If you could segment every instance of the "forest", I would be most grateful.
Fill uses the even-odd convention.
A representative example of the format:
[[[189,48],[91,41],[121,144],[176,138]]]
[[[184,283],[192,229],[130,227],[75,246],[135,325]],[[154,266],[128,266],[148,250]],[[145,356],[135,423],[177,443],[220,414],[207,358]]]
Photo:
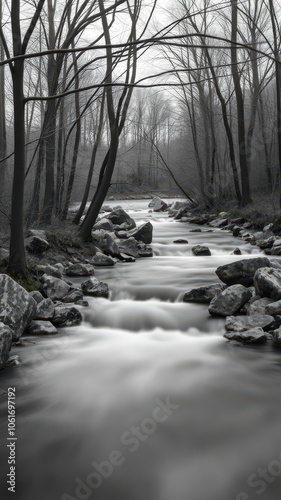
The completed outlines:
[[[10,230],[10,255],[8,268],[10,275],[25,275],[27,270],[24,240],[26,227],[47,227],[55,223],[69,223],[84,241],[91,239],[91,232],[106,196],[138,197],[158,193],[183,195],[196,205],[212,208],[231,201],[241,208],[264,200],[278,213],[281,202],[281,130],[280,53],[281,37],[279,0],[228,0],[219,3],[215,0],[175,0],[168,2],[158,0],[74,0],[6,1],[0,0],[0,186],[1,225],[5,233]],[[74,202],[79,208],[75,215],[70,209]]]

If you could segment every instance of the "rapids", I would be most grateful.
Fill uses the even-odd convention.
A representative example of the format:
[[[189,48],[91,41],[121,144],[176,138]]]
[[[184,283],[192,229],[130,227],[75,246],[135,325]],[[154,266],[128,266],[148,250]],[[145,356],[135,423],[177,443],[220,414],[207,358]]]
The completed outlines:
[[[140,259],[135,263],[120,263],[112,268],[97,268],[96,277],[108,283],[111,291],[110,299],[89,299],[90,308],[81,308],[85,319],[79,327],[64,328],[58,336],[32,340],[33,344],[13,350],[23,359],[21,367],[1,373],[0,387],[5,390],[10,386],[16,386],[17,483],[15,495],[8,492],[6,482],[8,450],[7,445],[7,396],[3,393],[0,400],[1,420],[1,499],[38,500],[202,500],[280,500],[281,483],[281,351],[270,346],[238,348],[227,343],[223,337],[224,320],[209,318],[206,305],[182,304],[183,293],[191,288],[216,281],[215,269],[218,265],[242,258],[229,254],[239,245],[244,256],[252,256],[258,250],[222,230],[198,233],[189,232],[194,226],[174,221],[165,214],[148,213],[146,201],[114,201],[113,206],[119,203],[140,223],[150,220],[154,225],[153,258]],[[212,257],[194,257],[190,249],[198,243],[210,246]],[[188,239],[188,244],[173,244],[177,238]]]

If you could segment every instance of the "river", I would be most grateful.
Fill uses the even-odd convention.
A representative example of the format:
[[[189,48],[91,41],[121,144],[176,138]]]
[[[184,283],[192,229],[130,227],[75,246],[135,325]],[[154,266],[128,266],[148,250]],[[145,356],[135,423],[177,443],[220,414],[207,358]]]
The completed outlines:
[[[183,293],[191,288],[216,281],[215,268],[220,265],[242,257],[229,254],[239,245],[244,256],[256,255],[257,249],[222,230],[209,231],[204,226],[201,233],[190,232],[195,226],[177,222],[163,214],[148,213],[147,201],[114,201],[113,205],[119,203],[140,223],[150,220],[154,225],[153,258],[143,258],[134,263],[119,263],[115,267],[97,269],[96,276],[110,285],[111,299],[89,299],[90,308],[81,308],[85,318],[80,326],[63,329],[58,336],[34,339],[35,343],[14,350],[22,359],[21,367],[1,373],[0,387],[5,390],[10,386],[16,387],[16,455],[16,494],[8,492],[6,482],[8,449],[7,444],[7,395],[1,394],[1,499],[38,500],[222,500],[280,500],[281,478],[281,351],[270,346],[246,347],[231,346],[223,337],[224,320],[209,318],[207,306],[182,303]],[[194,257],[190,249],[197,244],[207,244],[213,256]],[[173,244],[176,238],[188,239],[188,244]]]

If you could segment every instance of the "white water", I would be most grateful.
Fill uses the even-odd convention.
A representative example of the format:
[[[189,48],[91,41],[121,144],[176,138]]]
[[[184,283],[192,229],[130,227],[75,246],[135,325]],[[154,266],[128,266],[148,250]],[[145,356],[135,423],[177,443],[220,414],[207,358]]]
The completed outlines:
[[[67,328],[57,337],[44,339],[31,346],[17,349],[23,361],[21,368],[1,374],[0,388],[15,384],[17,393],[17,494],[7,493],[5,482],[7,455],[7,418],[6,397],[1,395],[1,499],[12,498],[23,500],[87,499],[110,500],[245,500],[261,498],[275,500],[280,499],[281,471],[273,477],[274,461],[280,457],[281,449],[281,352],[269,346],[241,348],[228,345],[223,338],[223,321],[209,318],[206,306],[181,303],[183,293],[193,287],[216,281],[215,269],[219,265],[242,257],[228,254],[239,245],[245,257],[257,250],[219,229],[211,233],[190,233],[191,226],[168,219],[163,215],[150,214],[144,208],[148,202],[122,202],[123,207],[139,222],[151,220],[154,226],[154,258],[140,259],[135,263],[121,263],[112,268],[97,269],[96,276],[110,285],[111,299],[89,299],[90,307],[83,309],[84,321],[79,327]],[[100,475],[92,476],[92,486],[86,490],[76,490],[78,477],[84,484],[91,483],[89,475],[98,471],[92,464],[107,461],[114,450],[119,451],[119,466],[103,467],[108,473],[98,488]],[[212,252],[212,257],[193,257],[191,247],[196,244],[207,244]],[[166,415],[158,411],[159,399],[164,402],[168,399],[176,408]],[[269,469],[273,473],[258,484],[259,468]],[[172,244],[178,237],[190,241],[185,245]],[[163,418],[161,422],[151,419],[155,412]],[[139,437],[133,436],[135,426],[141,428]],[[253,486],[246,483],[252,474]],[[257,494],[265,488],[263,495]]]

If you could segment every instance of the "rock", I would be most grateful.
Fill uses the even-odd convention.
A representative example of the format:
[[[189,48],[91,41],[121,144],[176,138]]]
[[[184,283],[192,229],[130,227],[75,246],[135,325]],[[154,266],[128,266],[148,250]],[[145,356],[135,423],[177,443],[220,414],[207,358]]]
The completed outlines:
[[[63,278],[64,266],[61,267],[63,267],[63,271],[61,271],[58,267],[50,265],[37,265],[36,267],[36,271],[37,271],[39,275],[48,274],[46,275],[57,277],[57,278],[61,279]]]
[[[176,201],[174,202],[173,202],[170,208],[172,210],[177,211],[183,208],[187,210],[190,210],[192,208],[193,204],[189,201]]]
[[[49,335],[57,334],[57,330],[55,326],[49,321],[43,321],[33,320],[27,331],[28,334],[35,335],[42,335],[51,334]]]
[[[269,299],[266,299],[269,301],[265,309],[265,313],[274,316],[281,315],[281,300],[276,301],[276,302]]]
[[[246,219],[242,217],[240,217],[236,218],[231,219],[231,221],[230,222],[236,225],[241,225],[245,223],[246,221]]]
[[[137,244],[139,255],[139,257],[153,257],[153,251],[151,247],[141,242]]]
[[[256,241],[257,246],[262,249],[268,248],[272,248],[273,244],[275,240],[275,238],[276,237],[272,236],[266,239],[260,239]]]
[[[38,320],[48,320],[53,318],[54,314],[55,308],[54,304],[50,298],[46,298],[48,299],[44,299],[38,303],[36,308],[35,319]]]
[[[103,217],[105,218],[100,219],[93,227],[93,231],[102,229],[108,232],[114,232],[114,226],[110,219]]]
[[[93,266],[89,264],[75,263],[76,264],[72,264],[66,268],[65,273],[68,276],[90,276],[95,274],[95,270]]]
[[[262,328],[260,327],[256,327],[241,332],[233,331],[229,331],[224,334],[224,337],[228,339],[229,340],[236,341],[244,343],[263,343],[267,341],[267,337]]]
[[[178,240],[174,240],[173,243],[176,244],[188,244],[188,241],[184,239],[176,239]]]
[[[91,258],[90,262],[95,266],[111,266],[115,265],[116,261],[110,256],[102,254],[104,253],[98,252]]]
[[[14,280],[6,274],[0,274],[0,321],[9,326],[13,331],[13,340],[19,339],[24,331],[30,323],[34,316],[36,308],[36,302],[30,294]]]
[[[241,284],[245,286],[252,286],[254,277],[256,270],[263,267],[270,267],[271,265],[269,259],[265,257],[258,257],[254,258],[239,260],[232,263],[221,266],[217,268],[216,273],[220,280],[229,285],[237,284]]]
[[[204,225],[208,223],[209,221],[209,216],[207,215],[200,215],[202,216],[197,216],[190,219],[189,222],[193,224]]]
[[[241,251],[239,247],[236,247],[233,251],[232,253],[231,251],[231,254],[236,255],[241,255],[242,252]]]
[[[89,305],[88,301],[82,300],[80,300],[76,302],[76,306],[77,305],[85,307],[88,307]]]
[[[38,304],[45,299],[44,298],[43,296],[39,291],[35,290],[30,292],[30,296],[33,297],[33,298],[36,302]]]
[[[202,229],[198,228],[193,229],[189,230],[189,232],[197,233],[198,232],[202,232]]]
[[[76,303],[81,300],[83,300],[83,294],[81,290],[79,289],[71,289],[66,296],[63,297],[62,300],[63,303]]]
[[[108,233],[103,230],[99,230],[97,231],[93,231],[92,233],[92,237],[95,244],[107,255],[113,256],[118,256],[119,254],[119,250],[118,246],[116,242],[116,238],[114,233]]]
[[[226,321],[225,327],[227,331],[233,331],[240,332],[257,327],[260,327],[267,331],[271,329],[275,326],[275,321],[273,316],[261,314],[254,314],[247,316],[227,316]]]
[[[254,284],[256,292],[256,294],[262,297],[268,297],[277,300],[281,299],[281,270],[278,269],[265,267],[257,270],[255,274],[254,280]]]
[[[11,349],[12,343],[13,333],[12,329],[8,326],[1,322],[0,323],[0,370],[3,369],[9,358],[9,354]]]
[[[81,323],[82,319],[82,316],[79,310],[75,307],[74,307],[59,306],[55,308],[55,313],[53,318],[52,321],[53,324],[60,327],[65,326],[73,326]]]
[[[109,289],[107,284],[99,281],[97,278],[93,277],[88,280],[82,283],[81,284],[81,288],[84,295],[86,295],[94,297],[101,297],[108,298],[109,294]]]
[[[31,236],[25,240],[25,246],[27,250],[31,253],[36,254],[40,254],[49,249],[50,247],[49,243],[44,239],[38,236]]]
[[[20,357],[17,355],[12,355],[8,360],[5,366],[6,369],[14,368],[20,366],[21,364]]]
[[[197,256],[210,256],[211,254],[210,250],[207,246],[197,245],[192,248],[192,250],[193,254]]]
[[[272,335],[273,343],[278,346],[281,347],[281,327],[279,327],[279,328],[273,331]]]
[[[270,254],[273,255],[281,255],[281,246],[275,246],[275,247],[273,246],[270,250]]]
[[[238,237],[242,230],[239,226],[234,226],[233,231],[232,229],[232,233],[234,237]]]
[[[120,253],[126,254],[136,258],[140,257],[137,241],[133,237],[129,237],[129,238],[125,240],[121,240],[118,244],[119,252]]]
[[[159,197],[157,196],[156,196],[149,202],[148,206],[149,208],[153,208],[153,211],[156,212],[165,211],[168,207],[167,203]]]
[[[218,218],[216,219],[211,221],[209,224],[211,227],[220,228],[221,228],[227,225],[228,223],[228,219],[226,218]]]
[[[272,299],[270,299],[266,297],[262,298],[259,298],[251,303],[247,309],[247,313],[248,315],[257,314],[267,314],[274,315],[269,312],[268,313],[267,306],[272,303],[273,303]]]
[[[28,229],[27,234],[28,237],[35,236],[36,236],[44,240],[47,240],[47,236],[45,230],[35,229],[30,229],[32,228]]]
[[[49,275],[44,274],[41,279],[43,283],[43,290],[46,296],[54,301],[55,300],[60,300],[67,295],[70,290],[70,285],[66,283],[67,282],[63,280]]]
[[[107,216],[108,220],[109,220],[116,226],[122,226],[122,228],[130,230],[130,229],[134,229],[136,226],[135,220],[131,218],[122,208],[118,208],[118,209],[111,211]]]
[[[118,259],[122,262],[135,262],[135,258],[131,256],[127,255],[123,253],[119,253],[121,254],[118,257]]]
[[[103,211],[106,212],[110,212],[112,211],[112,207],[111,207],[108,205],[103,205],[102,208]]]
[[[152,242],[153,228],[152,223],[148,222],[144,224],[129,232],[128,236],[136,238],[135,239],[135,240],[140,241],[146,244],[150,244]]]
[[[214,315],[228,316],[233,314],[239,310],[246,302],[248,302],[252,295],[251,291],[242,285],[237,284],[231,286],[225,290],[217,296],[212,299],[209,308],[209,314]]]
[[[212,299],[220,294],[226,288],[225,285],[223,285],[219,283],[215,283],[215,284],[208,285],[193,289],[185,293],[183,297],[183,302],[209,303],[210,303]]]

